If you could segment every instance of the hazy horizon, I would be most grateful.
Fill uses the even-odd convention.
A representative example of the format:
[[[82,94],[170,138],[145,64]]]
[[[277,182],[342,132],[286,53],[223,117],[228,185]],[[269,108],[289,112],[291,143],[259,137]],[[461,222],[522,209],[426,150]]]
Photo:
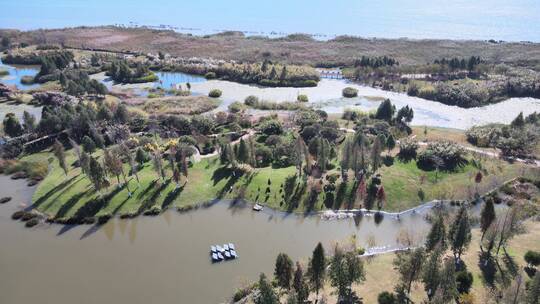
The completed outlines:
[[[444,1],[415,0],[395,2],[390,0],[373,2],[348,0],[340,0],[330,4],[323,0],[307,1],[293,1],[278,0],[270,3],[255,3],[247,0],[190,2],[179,4],[172,0],[157,0],[150,3],[124,0],[112,1],[97,0],[92,2],[75,0],[44,1],[36,0],[28,0],[23,2],[2,1],[2,7],[9,13],[0,20],[0,28],[13,28],[23,30],[29,30],[41,28],[55,28],[122,24],[129,25],[131,21],[141,25],[170,25],[182,28],[195,28],[194,34],[209,34],[226,30],[249,31],[253,34],[267,35],[273,32],[284,34],[296,33],[319,34],[321,39],[330,38],[339,35],[350,35],[366,37],[429,39],[466,39],[485,40],[490,39],[510,41],[529,41],[540,42],[540,23],[537,18],[540,14],[540,2],[532,0],[509,1],[505,0],[486,0],[470,1],[458,0],[451,3]]]

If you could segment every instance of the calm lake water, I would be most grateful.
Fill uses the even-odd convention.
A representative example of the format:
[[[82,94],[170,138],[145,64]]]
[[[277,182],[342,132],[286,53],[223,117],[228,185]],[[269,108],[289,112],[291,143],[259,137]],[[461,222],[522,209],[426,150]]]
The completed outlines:
[[[346,240],[356,233],[359,246],[385,246],[389,249],[398,247],[397,236],[405,231],[414,237],[415,243],[422,243],[429,226],[422,211],[403,215],[399,221],[393,216],[387,215],[378,226],[370,215],[355,220],[351,219],[328,221],[316,216],[306,217],[267,210],[257,213],[245,206],[234,206],[227,202],[220,202],[211,207],[183,214],[171,211],[157,217],[141,217],[130,220],[112,220],[103,227],[85,226],[75,227],[43,224],[31,229],[24,228],[24,224],[9,219],[12,213],[30,202],[34,188],[27,187],[25,181],[14,181],[5,176],[0,176],[0,192],[2,196],[13,196],[13,201],[0,206],[0,295],[0,303],[131,303],[217,303],[226,301],[238,286],[256,279],[261,271],[271,275],[277,253],[286,252],[295,260],[308,258],[316,244],[321,241],[329,251],[333,242]],[[240,259],[212,264],[209,255],[210,244],[235,243]]]
[[[2,63],[0,58],[0,70],[7,70],[10,74],[5,76],[0,76],[0,82],[9,85],[14,85],[23,90],[36,88],[40,86],[40,84],[30,84],[32,85],[22,84],[21,81],[22,77],[26,76],[30,76],[34,77],[39,71],[39,66],[17,65],[7,65]]]
[[[489,39],[516,41],[526,40],[540,42],[540,0],[411,0],[407,1],[385,0],[374,1],[364,0],[343,0],[330,2],[322,0],[300,0],[296,1],[278,0],[264,2],[243,0],[217,1],[182,1],[181,5],[176,0],[139,1],[120,0],[116,1],[98,0],[93,1],[67,0],[46,1],[38,0],[25,1],[3,1],[2,9],[10,14],[4,14],[0,20],[0,27],[24,29],[57,28],[70,26],[116,24],[131,25],[173,25],[178,31],[198,35],[211,34],[226,30],[240,30],[249,35],[264,35],[274,37],[299,32],[318,34],[316,38],[326,39],[345,34],[372,37],[394,38],[401,37],[420,38]]]

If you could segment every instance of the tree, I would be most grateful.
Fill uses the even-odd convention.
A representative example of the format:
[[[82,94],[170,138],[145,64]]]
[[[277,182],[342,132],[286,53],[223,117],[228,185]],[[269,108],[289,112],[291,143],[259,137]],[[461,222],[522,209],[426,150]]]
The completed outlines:
[[[397,254],[395,259],[393,263],[395,267],[400,275],[400,280],[406,288],[407,295],[410,295],[410,291],[412,286],[412,283],[420,279],[421,271],[425,256],[423,248],[418,248],[411,251],[403,252]]]
[[[432,303],[452,303],[458,294],[455,276],[455,263],[451,259],[447,259],[444,263],[444,267],[441,273],[440,278],[441,279],[438,287],[432,299]]]
[[[96,151],[96,145],[94,141],[87,135],[85,135],[82,140],[82,144],[84,151],[85,151],[90,154]]]
[[[390,134],[387,139],[386,142],[386,146],[389,152],[396,147],[396,142],[392,134]]]
[[[109,149],[104,149],[104,162],[106,170],[107,171],[112,175],[116,177],[118,185],[119,188],[120,186],[120,176],[123,176],[124,182],[127,186],[127,182],[124,170],[123,169],[123,164],[116,151],[112,151]],[[128,188],[128,194],[131,195],[131,194]]]
[[[267,280],[265,275],[262,273],[260,274],[259,283],[259,292],[260,292],[259,296],[255,299],[255,303],[258,304],[278,304],[279,302],[278,298],[274,291],[273,291],[272,287]]]
[[[5,36],[3,36],[1,42],[2,47],[5,48],[9,48],[11,44],[11,41],[9,37]]]
[[[138,169],[129,147],[124,143],[123,142],[120,146],[120,152],[124,157],[127,161],[130,167],[130,173],[131,175],[135,175],[136,180],[138,185],[140,185],[140,181],[138,175]]]
[[[335,253],[330,262],[329,277],[330,275],[331,285],[337,288],[338,295],[338,299],[344,300],[348,303],[352,303],[352,284],[361,282],[361,281],[365,280],[365,273],[361,259],[356,253],[352,251],[344,253],[339,247],[336,247]]]
[[[378,304],[397,304],[397,300],[395,295],[394,294],[387,291],[382,291],[384,292],[379,293],[378,298]]]
[[[319,291],[322,286],[326,276],[326,261],[325,252],[323,247],[320,241],[313,252],[312,257],[309,262],[308,273],[313,289],[315,289],[317,297],[318,298]]]
[[[24,111],[23,114],[23,126],[25,131],[29,133],[32,132],[34,132],[36,128],[36,120],[35,116],[26,111]]]
[[[274,275],[278,285],[280,287],[288,290],[290,287],[292,278],[293,268],[293,263],[288,255],[284,253],[280,253],[277,257],[275,265]]]
[[[101,189],[106,186],[107,181],[106,180],[105,176],[105,172],[103,168],[99,162],[94,158],[90,156],[89,155],[88,171],[87,175],[90,180],[92,183],[96,191],[100,192]]]
[[[309,295],[309,289],[306,282],[303,271],[302,267],[298,261],[296,264],[296,269],[294,273],[293,284],[293,289],[295,290],[296,294],[296,298],[298,303],[305,303]]]
[[[374,142],[372,146],[371,155],[371,161],[373,172],[376,172],[379,168],[381,163],[381,159],[382,145],[381,141],[378,137],[374,139]]]
[[[447,246],[446,237],[446,227],[442,213],[438,212],[429,232],[426,239],[425,247],[428,252],[432,251],[439,246],[442,250],[445,250]]]
[[[524,258],[528,265],[528,267],[538,267],[536,266],[540,265],[540,252],[528,250],[526,253],[525,252]]]
[[[55,142],[53,146],[53,152],[58,161],[60,166],[63,170],[66,176],[67,176],[68,172],[68,168],[66,162],[65,155],[65,151],[63,145],[57,140],[55,140]]]
[[[394,115],[395,111],[395,106],[391,103],[390,99],[385,99],[379,106],[376,112],[375,117],[377,119],[388,121],[391,121]]]
[[[524,115],[523,117],[523,112],[520,112],[516,118],[511,122],[511,126],[517,128],[523,128],[523,127],[525,124]]]
[[[238,149],[237,158],[240,163],[248,163],[249,161],[249,155],[250,153],[249,148],[245,141],[241,137]]]
[[[429,258],[423,268],[422,275],[422,281],[424,284],[424,289],[429,299],[433,297],[436,291],[441,280],[441,272],[440,267],[441,261],[441,257],[444,250],[439,246],[430,254]]]
[[[280,82],[282,83],[286,81],[287,77],[287,71],[286,66],[283,66],[280,76]]]
[[[160,177],[164,182],[165,178],[165,173],[163,167],[162,158],[161,153],[157,150],[152,153],[152,157],[153,165],[155,171],[158,176],[158,180]]]
[[[135,159],[141,168],[144,164],[147,160],[148,162],[148,156],[146,152],[140,147],[138,147],[136,151],[136,154]]]
[[[23,134],[23,129],[17,118],[14,113],[7,113],[4,118],[3,123],[4,132],[11,137],[15,137],[19,136]]]
[[[540,271],[537,271],[535,275],[529,284],[529,286],[527,290],[526,301],[527,304],[536,304],[540,303]]]
[[[485,202],[484,206],[481,212],[480,219],[480,226],[482,233],[481,241],[484,237],[486,232],[496,218],[496,215],[494,207],[493,198],[490,196]]]
[[[468,293],[472,285],[473,281],[473,277],[472,273],[465,270],[462,270],[456,273],[456,285],[457,289],[460,294]]]
[[[130,119],[130,116],[127,108],[125,104],[120,104],[117,108],[114,115],[116,121],[123,124],[129,123]]]
[[[463,205],[458,212],[452,224],[450,225],[448,238],[452,252],[456,261],[460,260],[461,255],[468,246],[471,240],[471,226],[468,214],[466,205]]]

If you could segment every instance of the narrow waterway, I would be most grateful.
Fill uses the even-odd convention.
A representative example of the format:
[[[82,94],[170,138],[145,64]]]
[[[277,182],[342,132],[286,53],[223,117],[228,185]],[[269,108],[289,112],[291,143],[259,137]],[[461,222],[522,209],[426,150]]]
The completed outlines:
[[[425,212],[408,213],[399,220],[388,214],[378,225],[372,216],[329,221],[314,216],[306,217],[267,210],[257,213],[247,206],[235,206],[228,202],[220,202],[211,207],[183,214],[171,211],[157,217],[141,217],[130,220],[114,219],[103,227],[87,226],[66,226],[42,224],[31,229],[24,228],[23,223],[10,220],[10,214],[30,202],[34,188],[27,187],[25,181],[14,181],[6,176],[0,176],[0,193],[4,196],[13,196],[13,201],[0,206],[0,303],[131,303],[217,303],[226,301],[238,287],[257,278],[260,271],[272,275],[275,258],[279,252],[287,252],[294,260],[307,258],[319,240],[329,249],[335,241],[344,241],[356,233],[359,246],[385,246],[390,249],[400,246],[396,239],[406,231],[418,245],[422,242],[429,226],[424,217]],[[210,244],[235,243],[240,259],[212,264],[209,255]]]

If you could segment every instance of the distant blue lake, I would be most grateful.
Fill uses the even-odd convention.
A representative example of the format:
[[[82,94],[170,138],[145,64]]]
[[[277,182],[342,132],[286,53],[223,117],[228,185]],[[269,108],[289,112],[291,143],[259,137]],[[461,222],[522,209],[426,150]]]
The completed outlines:
[[[7,70],[10,74],[5,76],[0,76],[0,82],[9,85],[16,85],[20,89],[30,89],[39,87],[39,84],[26,85],[21,83],[21,78],[25,76],[35,76],[39,71],[39,66],[26,66],[20,65],[14,66],[10,65],[6,65],[2,63],[0,58],[0,70]]]
[[[0,27],[24,29],[55,28],[86,25],[90,26],[119,24],[124,25],[173,25],[181,32],[188,32],[198,35],[209,34],[226,30],[239,30],[251,35],[277,36],[300,32],[319,35],[320,39],[328,39],[338,35],[347,34],[368,37],[397,38],[402,37],[421,38],[477,39],[484,40],[491,39],[511,41],[531,41],[540,42],[540,1],[536,0],[386,0],[294,0],[255,1],[249,0],[232,0],[182,1],[166,0],[144,1],[120,0],[115,1],[101,0],[88,1],[78,0],[26,0],[22,1],[1,1],[4,13],[0,19]]]

